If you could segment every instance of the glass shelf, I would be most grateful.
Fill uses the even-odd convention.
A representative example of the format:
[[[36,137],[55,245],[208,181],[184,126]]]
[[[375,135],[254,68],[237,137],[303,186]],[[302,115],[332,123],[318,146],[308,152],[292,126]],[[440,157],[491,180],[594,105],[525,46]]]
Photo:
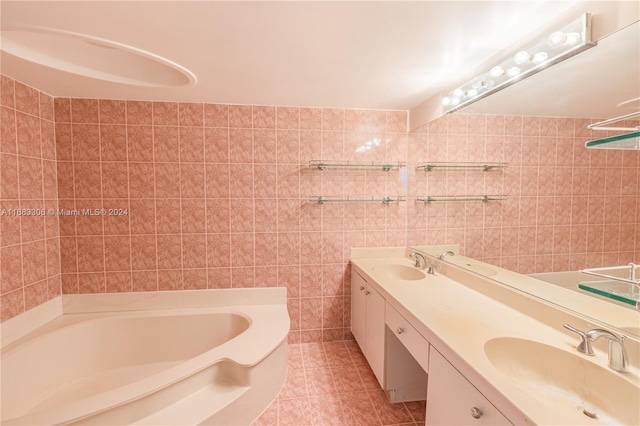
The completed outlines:
[[[640,293],[636,284],[608,280],[606,281],[592,281],[582,282],[578,284],[578,287],[583,290],[593,293],[631,305],[635,306],[640,297]]]
[[[378,163],[370,162],[372,163],[344,161],[343,162],[337,161],[331,161],[313,160],[309,162],[309,168],[317,168],[321,170],[324,170],[328,168],[351,168],[374,169],[381,169],[385,171],[388,171],[392,169],[398,169],[406,167],[406,162]]]
[[[416,201],[421,201],[426,203],[435,202],[457,202],[480,201],[485,202],[496,201],[500,201],[506,199],[506,196],[490,195],[481,195],[477,196],[467,195],[461,196],[418,196]]]
[[[416,168],[418,169],[422,169],[426,171],[431,171],[438,168],[449,169],[479,169],[483,171],[489,171],[489,170],[505,168],[508,166],[508,163],[496,162],[428,162],[426,163],[419,163]]]
[[[406,201],[406,198],[402,196],[392,197],[387,196],[381,197],[334,197],[318,196],[316,197],[310,197],[308,202],[320,203],[318,204],[333,203],[382,203],[386,204]]]
[[[585,143],[586,148],[593,149],[604,149],[627,150],[640,150],[640,131],[630,133],[601,139],[589,141]]]

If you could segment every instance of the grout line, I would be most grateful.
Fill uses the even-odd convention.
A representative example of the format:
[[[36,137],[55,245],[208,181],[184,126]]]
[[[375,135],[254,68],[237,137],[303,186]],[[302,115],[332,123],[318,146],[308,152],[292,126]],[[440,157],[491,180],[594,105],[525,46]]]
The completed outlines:
[[[16,180],[18,199],[18,208],[21,208],[21,203],[22,197],[20,187],[20,171],[19,150],[17,124],[17,103],[16,86],[15,81],[12,82],[14,89],[14,106],[13,111],[15,127],[15,137],[16,161]],[[19,218],[19,222],[20,248],[21,278],[20,290],[22,293],[22,304],[20,313],[24,313],[26,309],[25,292],[25,280],[24,278],[25,272],[22,248],[23,248],[23,244],[22,237],[23,233],[22,224],[22,218]]]
[[[107,291],[107,266],[106,262],[107,256],[106,249],[105,226],[105,220],[104,215],[100,217],[101,222],[102,234],[103,264],[102,270],[104,284],[103,291],[105,294]],[[101,208],[104,209],[103,176],[102,152],[101,151],[101,138],[99,124],[98,125],[98,155],[99,161],[100,183],[100,194]],[[100,104],[98,100],[98,123],[100,120]]]
[[[133,283],[133,257],[132,240],[131,212],[130,173],[129,162],[128,139],[128,133],[127,124],[125,124],[125,130],[124,138],[125,146],[125,156],[126,154],[125,162],[127,174],[127,210],[129,214],[127,216],[128,227],[129,247],[130,254],[129,255],[130,264],[129,279],[129,285],[128,292],[134,292]],[[124,101],[124,107],[125,123],[127,120],[127,103]],[[154,204],[155,202],[155,170],[154,172]],[[153,103],[152,105],[152,115],[153,113]],[[155,207],[154,209],[154,216],[155,214]],[[155,221],[155,215],[154,217],[154,223]],[[99,120],[100,122],[100,115]]]

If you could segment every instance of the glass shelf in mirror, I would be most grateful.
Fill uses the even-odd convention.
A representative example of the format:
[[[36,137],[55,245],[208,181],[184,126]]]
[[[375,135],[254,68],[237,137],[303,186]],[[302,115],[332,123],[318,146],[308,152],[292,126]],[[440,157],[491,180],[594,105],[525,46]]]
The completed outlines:
[[[640,131],[630,133],[601,139],[589,141],[585,143],[586,148],[595,149],[604,149],[627,150],[640,150]]]
[[[583,290],[593,293],[634,306],[636,306],[640,296],[638,286],[634,284],[616,281],[607,280],[605,281],[588,281],[579,283],[578,287]]]

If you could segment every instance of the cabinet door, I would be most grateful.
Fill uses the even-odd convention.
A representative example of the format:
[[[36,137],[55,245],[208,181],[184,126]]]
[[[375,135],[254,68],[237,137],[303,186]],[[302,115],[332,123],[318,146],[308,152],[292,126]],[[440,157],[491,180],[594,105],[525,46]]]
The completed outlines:
[[[354,268],[352,268],[351,281],[351,331],[360,347],[363,352],[365,352],[366,304],[366,288],[367,284],[363,277],[358,274]]]
[[[364,353],[375,375],[383,389],[385,388],[384,380],[385,348],[385,299],[374,289],[368,285],[366,293],[366,326],[365,349]]]
[[[439,353],[431,347],[430,354],[427,399],[426,425],[512,425],[470,382],[469,382]]]

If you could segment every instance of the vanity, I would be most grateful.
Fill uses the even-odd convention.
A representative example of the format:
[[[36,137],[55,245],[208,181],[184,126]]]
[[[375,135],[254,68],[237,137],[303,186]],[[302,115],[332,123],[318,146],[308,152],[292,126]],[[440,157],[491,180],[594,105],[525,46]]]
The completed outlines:
[[[491,275],[512,274],[511,279],[533,279],[455,254],[439,259],[437,255],[455,247],[438,247],[404,248],[352,249],[351,264],[352,332],[378,380],[391,402],[427,400],[426,424],[446,425],[571,424],[640,424],[640,342],[634,335],[623,340],[627,365],[626,372],[615,371],[609,367],[607,338],[592,341],[595,355],[591,356],[576,351],[581,336],[563,327],[565,323],[584,332],[602,327],[587,318],[487,278]],[[629,311],[631,320],[639,318],[636,311]],[[473,268],[455,265],[461,261]]]

